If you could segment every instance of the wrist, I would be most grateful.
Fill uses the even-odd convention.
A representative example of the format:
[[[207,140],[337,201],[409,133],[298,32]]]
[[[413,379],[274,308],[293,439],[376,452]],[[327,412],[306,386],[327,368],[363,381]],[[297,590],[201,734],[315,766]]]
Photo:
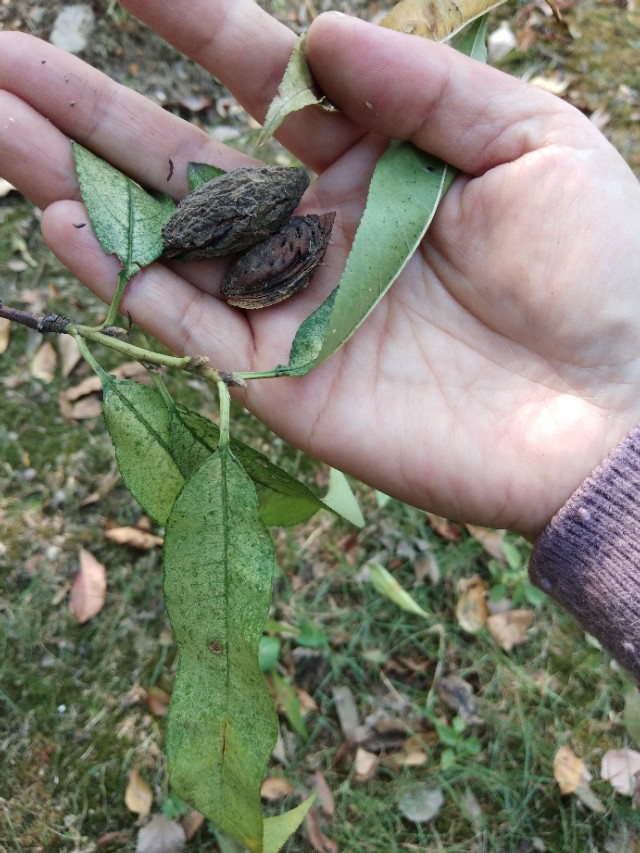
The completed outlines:
[[[614,449],[604,461],[579,487],[551,520],[537,540],[530,563],[529,571],[532,582],[574,615],[586,631],[592,634],[624,666],[640,679],[640,502],[638,498],[640,487],[640,425],[635,427]]]

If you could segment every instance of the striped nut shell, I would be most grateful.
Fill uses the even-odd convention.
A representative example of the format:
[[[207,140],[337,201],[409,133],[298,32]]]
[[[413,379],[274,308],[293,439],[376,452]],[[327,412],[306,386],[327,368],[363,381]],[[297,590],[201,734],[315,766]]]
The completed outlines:
[[[269,306],[285,300],[306,286],[320,265],[329,243],[335,215],[334,211],[320,215],[294,216],[278,232],[244,253],[229,269],[221,285],[222,293],[229,304],[246,309],[255,309]]]

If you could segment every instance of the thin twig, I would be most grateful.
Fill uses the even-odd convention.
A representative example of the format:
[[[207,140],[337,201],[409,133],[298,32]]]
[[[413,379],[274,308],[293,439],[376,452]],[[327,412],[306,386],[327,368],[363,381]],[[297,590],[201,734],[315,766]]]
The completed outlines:
[[[0,301],[0,317],[10,320],[10,321],[39,331],[41,322],[44,318],[36,315],[31,312],[20,310],[6,305]]]
[[[0,317],[43,333],[68,334],[109,347],[132,359],[171,368],[176,368],[190,372],[215,382],[221,382],[232,387],[247,387],[243,378],[236,374],[218,370],[208,366],[208,359],[203,356],[188,356],[180,357],[166,355],[133,345],[121,339],[118,329],[107,327],[100,331],[93,328],[73,324],[70,319],[54,313],[39,316],[31,312],[14,308],[0,302]]]

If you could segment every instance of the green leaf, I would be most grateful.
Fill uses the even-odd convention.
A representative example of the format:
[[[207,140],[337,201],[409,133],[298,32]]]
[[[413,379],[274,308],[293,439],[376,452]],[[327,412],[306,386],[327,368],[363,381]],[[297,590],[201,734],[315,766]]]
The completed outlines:
[[[335,353],[353,334],[365,320],[401,272],[426,232],[439,202],[452,180],[453,172],[446,164],[420,151],[410,143],[392,142],[377,164],[371,181],[366,207],[358,229],[339,285],[318,309],[304,321],[295,336],[291,350],[289,365],[277,368],[278,372],[293,375],[304,375]]]
[[[487,47],[486,36],[488,20],[488,16],[486,14],[469,23],[451,39],[451,46],[468,56],[478,61],[483,62],[487,62]]]
[[[640,745],[640,692],[634,687],[625,694],[623,720],[625,729],[630,737],[636,745]]]
[[[93,230],[106,253],[117,255],[122,265],[127,280],[161,255],[163,250],[162,228],[175,209],[174,203],[167,197],[155,197],[143,190],[141,186],[112,166],[78,144],[72,143],[74,160],[81,192]]]
[[[276,664],[280,658],[281,646],[281,642],[278,637],[264,636],[260,640],[258,653],[260,669],[264,673],[270,671]]]
[[[440,202],[453,180],[454,170],[443,162],[424,153],[408,142],[392,142],[377,164],[370,184],[366,206],[338,287],[300,326],[293,341],[288,365],[275,368],[275,373],[302,376],[334,354],[354,333],[365,320],[399,275],[425,235]],[[454,43],[456,48],[478,60],[486,59],[485,35],[487,22],[484,18],[471,23],[457,37]]]
[[[275,369],[275,374],[302,376],[308,373],[313,367],[318,356],[321,352],[338,290],[336,288],[324,301],[301,325],[297,331],[291,347],[288,365],[280,365]]]
[[[274,671],[271,675],[271,678],[275,693],[276,700],[289,723],[292,730],[305,742],[308,740],[308,732],[304,720],[299,700],[295,691],[291,685]]]
[[[175,503],[166,528],[164,586],[166,606],[181,658],[168,716],[167,742],[170,782],[177,793],[229,834],[257,853],[264,849],[260,789],[277,735],[277,720],[273,704],[258,663],[258,647],[269,609],[275,561],[273,543],[261,519],[253,483],[227,447],[212,455],[190,476]]]
[[[264,842],[263,853],[278,853],[288,839],[300,826],[317,798],[317,794],[315,793],[299,805],[286,813],[265,819],[264,824]]]
[[[219,853],[246,853],[246,847],[221,830],[215,827],[211,827],[219,849]]]
[[[192,191],[207,182],[226,173],[224,169],[205,163],[189,162],[187,172],[190,191]]]
[[[103,414],[108,431],[114,445],[117,462],[126,486],[145,512],[162,525],[166,523],[175,500],[184,483],[184,478],[173,458],[170,445],[169,426],[170,415],[160,394],[154,389],[133,381],[117,379],[101,371],[100,375],[103,391]]]
[[[329,645],[327,636],[322,628],[305,617],[301,616],[298,622],[298,632],[295,638],[296,645],[317,649],[326,649]]]
[[[232,437],[230,442],[232,450],[256,485],[261,512],[265,525],[286,526],[297,524],[307,520],[321,508],[340,513],[318,497],[309,489],[278,466],[271,463],[266,456]],[[175,404],[170,424],[172,451],[185,476],[189,476],[219,445],[219,428],[212,421],[181,405]]]
[[[307,37],[305,33],[297,39],[277,94],[270,104],[258,141],[258,147],[272,137],[286,116],[307,106],[316,105],[331,110],[335,109],[319,91],[311,74],[307,60]]]
[[[417,603],[408,592],[406,592],[390,573],[381,565],[373,563],[368,566],[370,580],[375,589],[382,595],[404,610],[428,619],[430,618],[429,614],[422,608]]]
[[[327,325],[322,347],[315,360],[316,365],[326,360],[346,342],[364,321],[402,271],[425,234],[440,201],[453,179],[453,172],[446,164],[420,151],[412,143],[392,143],[377,164],[370,185],[366,208],[354,240]]]
[[[325,505],[329,507],[356,526],[363,527],[365,523],[363,515],[354,493],[345,475],[340,471],[330,467],[329,478],[329,487],[324,499]]]

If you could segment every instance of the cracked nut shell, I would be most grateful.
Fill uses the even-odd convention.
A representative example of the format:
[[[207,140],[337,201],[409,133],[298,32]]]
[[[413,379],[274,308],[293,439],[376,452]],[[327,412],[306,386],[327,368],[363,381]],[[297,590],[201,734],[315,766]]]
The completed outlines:
[[[229,304],[246,309],[255,309],[269,306],[285,300],[306,286],[320,265],[330,240],[335,211],[320,215],[294,216],[281,230],[245,252],[228,271],[221,285],[222,292]]]

